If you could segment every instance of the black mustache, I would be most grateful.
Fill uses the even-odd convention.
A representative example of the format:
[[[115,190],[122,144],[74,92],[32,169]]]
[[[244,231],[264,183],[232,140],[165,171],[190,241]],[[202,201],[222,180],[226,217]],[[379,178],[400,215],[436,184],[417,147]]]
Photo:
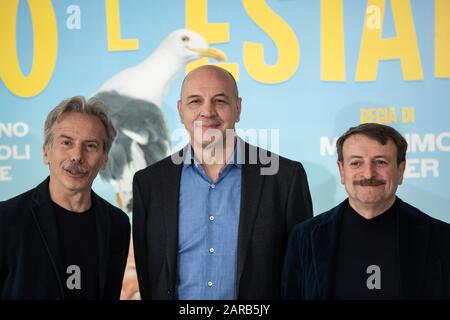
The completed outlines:
[[[70,162],[69,164],[63,164],[63,166],[62,166],[64,170],[68,171],[73,174],[79,174],[79,173],[83,174],[88,172],[88,168],[82,164],[74,162]]]
[[[353,183],[353,185],[366,186],[377,186],[386,184],[387,183],[383,180],[375,179],[364,179],[360,180],[355,180]]]

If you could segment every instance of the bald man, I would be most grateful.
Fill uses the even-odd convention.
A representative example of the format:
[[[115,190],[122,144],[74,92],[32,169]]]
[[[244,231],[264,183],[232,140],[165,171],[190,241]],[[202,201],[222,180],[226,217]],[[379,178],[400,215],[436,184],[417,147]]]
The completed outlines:
[[[142,299],[216,300],[253,299],[279,299],[282,263],[289,232],[293,225],[312,217],[312,204],[305,171],[300,163],[282,157],[246,143],[236,135],[235,126],[240,119],[242,103],[235,80],[231,74],[220,67],[209,65],[198,68],[189,73],[183,81],[180,98],[177,105],[180,118],[189,134],[190,143],[179,152],[136,173],[133,184],[133,235],[136,266]]]

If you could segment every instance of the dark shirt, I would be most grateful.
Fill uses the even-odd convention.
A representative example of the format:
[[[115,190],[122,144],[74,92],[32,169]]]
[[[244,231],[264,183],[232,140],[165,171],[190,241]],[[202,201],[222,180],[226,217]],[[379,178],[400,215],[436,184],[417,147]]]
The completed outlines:
[[[336,271],[334,280],[333,299],[399,299],[400,278],[399,273],[398,235],[397,220],[397,199],[393,206],[383,213],[373,219],[366,219],[360,215],[348,205],[343,215],[336,259]]]
[[[80,213],[69,211],[54,203],[57,226],[59,231],[60,247],[62,252],[63,264],[63,273],[62,278],[65,298],[66,300],[99,299],[98,256],[96,224],[94,211],[96,206],[90,208],[88,211]]]

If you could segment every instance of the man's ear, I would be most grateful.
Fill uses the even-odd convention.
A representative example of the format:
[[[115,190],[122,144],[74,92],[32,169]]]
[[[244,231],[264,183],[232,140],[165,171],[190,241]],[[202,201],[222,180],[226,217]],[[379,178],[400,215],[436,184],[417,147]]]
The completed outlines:
[[[402,161],[398,166],[399,181],[398,185],[401,185],[403,181],[405,168],[406,168],[406,160],[404,161]]]
[[[337,163],[339,171],[340,176],[341,184],[344,184],[345,183],[344,174],[344,167],[343,162],[342,162],[338,160]]]
[[[44,145],[43,146],[43,160],[44,164],[48,165],[50,161],[48,153],[49,153],[49,149],[48,146]]]
[[[181,103],[181,99],[177,101],[177,107],[179,115],[180,122],[184,125],[183,120],[181,112],[181,107],[182,107]]]
[[[107,154],[106,151],[102,162],[102,164],[101,169],[104,170],[106,168],[109,158],[108,152]]]
[[[237,117],[236,122],[239,122],[240,121],[240,117],[242,105],[242,99],[240,96],[237,101]]]

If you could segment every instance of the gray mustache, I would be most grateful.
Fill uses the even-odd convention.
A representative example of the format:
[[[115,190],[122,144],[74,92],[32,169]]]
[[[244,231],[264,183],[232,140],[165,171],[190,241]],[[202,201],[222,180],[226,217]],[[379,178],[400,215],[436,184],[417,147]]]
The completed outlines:
[[[79,173],[83,174],[88,172],[88,168],[82,164],[74,162],[71,162],[67,164],[63,164],[63,169],[75,174],[79,174]]]
[[[386,182],[382,180],[374,179],[364,179],[360,180],[357,180],[353,182],[353,185],[366,186],[375,186],[384,185]]]

